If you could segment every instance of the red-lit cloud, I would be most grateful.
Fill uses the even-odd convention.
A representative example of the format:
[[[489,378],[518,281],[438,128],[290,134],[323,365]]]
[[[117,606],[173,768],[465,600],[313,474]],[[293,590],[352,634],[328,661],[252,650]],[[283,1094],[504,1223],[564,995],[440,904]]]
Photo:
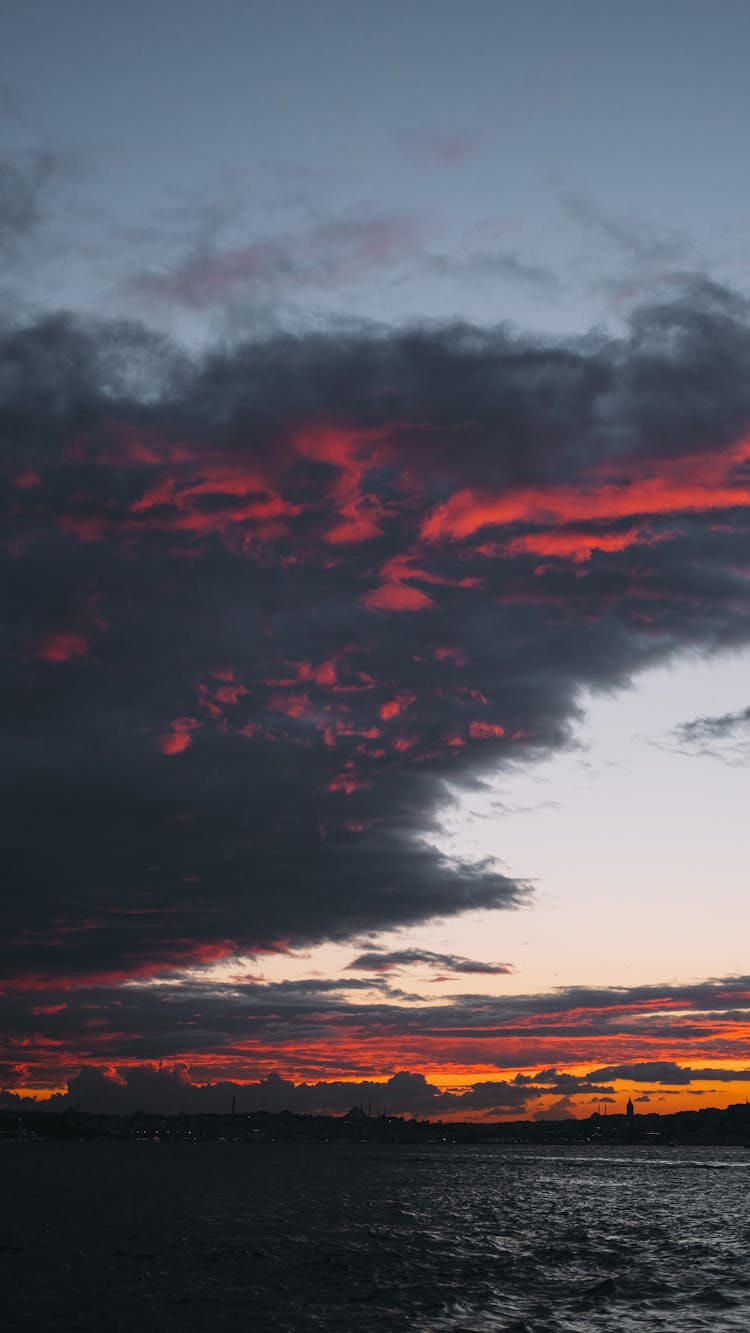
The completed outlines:
[[[42,480],[40,474],[34,469],[28,469],[16,473],[11,479],[11,483],[17,490],[30,490],[42,485]]]
[[[51,663],[63,663],[75,658],[86,657],[89,651],[90,643],[88,636],[80,631],[71,629],[57,629],[46,632],[31,650],[33,656]]]
[[[183,752],[191,746],[193,738],[192,733],[201,726],[200,720],[190,717],[180,717],[173,720],[170,724],[170,729],[156,738],[156,747],[162,754],[172,756]]]
[[[421,535],[426,541],[462,540],[486,528],[525,523],[545,525],[603,521],[654,515],[667,516],[741,507],[750,504],[750,484],[743,478],[750,455],[750,440],[744,438],[733,445],[686,458],[651,461],[596,469],[578,486],[520,487],[502,495],[470,489],[458,490],[448,501],[434,509],[421,525]]]
[[[429,609],[435,606],[433,599],[418,589],[404,583],[390,583],[381,585],[364,594],[362,600],[364,605],[373,610],[388,611],[420,611]]]

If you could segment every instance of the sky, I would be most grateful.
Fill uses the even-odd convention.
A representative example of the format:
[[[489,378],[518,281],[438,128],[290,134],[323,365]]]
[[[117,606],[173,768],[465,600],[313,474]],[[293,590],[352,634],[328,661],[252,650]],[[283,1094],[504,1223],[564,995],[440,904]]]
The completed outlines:
[[[0,1106],[167,1109],[345,1111],[364,1097],[399,1114],[465,1119],[585,1116],[604,1106],[661,1112],[742,1101],[750,1094],[746,799],[750,733],[750,274],[746,59],[750,14],[745,3],[439,3],[134,3],[6,1],[0,69],[0,490],[4,603],[3,928],[0,940]]]

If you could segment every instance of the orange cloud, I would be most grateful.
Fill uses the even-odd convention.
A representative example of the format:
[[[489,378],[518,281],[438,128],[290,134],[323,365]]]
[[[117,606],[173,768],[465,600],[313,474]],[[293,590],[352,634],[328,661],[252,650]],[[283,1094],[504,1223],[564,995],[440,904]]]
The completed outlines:
[[[380,715],[383,720],[389,720],[399,715],[408,709],[416,700],[416,696],[412,692],[408,691],[402,691],[394,698],[383,703],[380,707]]]
[[[431,609],[435,606],[434,601],[424,593],[408,584],[391,582],[384,584],[366,593],[361,600],[369,609],[385,611],[410,611]]]
[[[481,721],[471,721],[469,725],[469,734],[474,739],[499,739],[505,736],[505,729],[502,725]]]
[[[502,553],[513,556],[522,553],[568,557],[575,563],[583,563],[591,559],[593,551],[618,552],[635,545],[650,545],[675,538],[674,531],[656,533],[642,526],[629,528],[625,531],[604,533],[587,533],[583,531],[544,531],[522,535],[511,540]]]
[[[158,750],[165,755],[175,755],[188,749],[192,743],[192,732],[202,725],[198,719],[187,717],[180,717],[172,721],[170,731],[159,736],[155,743]]]

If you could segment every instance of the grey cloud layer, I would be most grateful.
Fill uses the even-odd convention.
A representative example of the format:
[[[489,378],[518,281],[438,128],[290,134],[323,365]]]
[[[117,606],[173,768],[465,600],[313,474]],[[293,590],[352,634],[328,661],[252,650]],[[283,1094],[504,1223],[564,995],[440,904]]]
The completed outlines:
[[[680,725],[677,731],[677,738],[685,743],[692,744],[715,740],[720,740],[742,734],[750,725],[750,706],[740,711],[714,716],[699,717]]]

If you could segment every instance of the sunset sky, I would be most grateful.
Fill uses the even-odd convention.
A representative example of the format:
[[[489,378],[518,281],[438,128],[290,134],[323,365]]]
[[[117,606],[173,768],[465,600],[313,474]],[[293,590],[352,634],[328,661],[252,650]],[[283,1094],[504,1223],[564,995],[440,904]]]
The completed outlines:
[[[4,602],[3,922],[0,945],[0,1107],[37,1097],[94,1110],[258,1109],[343,1112],[364,1096],[398,1114],[466,1118],[587,1116],[598,1107],[663,1111],[744,1101],[750,1093],[747,783],[750,741],[750,185],[747,156],[749,10],[744,1],[602,4],[600,0],[181,1],[28,0],[6,7],[0,66],[0,481]]]

